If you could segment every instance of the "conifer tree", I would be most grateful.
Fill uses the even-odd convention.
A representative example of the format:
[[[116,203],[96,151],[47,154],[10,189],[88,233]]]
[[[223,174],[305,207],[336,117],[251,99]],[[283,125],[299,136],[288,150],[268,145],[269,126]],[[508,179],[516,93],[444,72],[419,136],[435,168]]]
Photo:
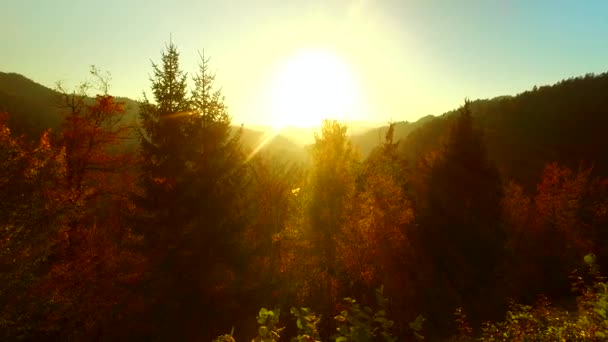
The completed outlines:
[[[499,173],[494,164],[487,159],[481,135],[474,127],[468,100],[460,110],[452,125],[444,149],[442,158],[433,166],[428,182],[429,190],[427,211],[425,215],[422,236],[424,247],[436,268],[438,283],[450,284],[450,289],[438,290],[440,296],[449,296],[442,301],[443,311],[450,311],[455,307],[467,304],[464,308],[474,321],[479,318],[485,304],[486,309],[492,305],[480,299],[486,295],[484,291],[493,288],[494,273],[502,251],[502,236],[499,224],[502,189]]]
[[[186,82],[187,76],[179,67],[179,55],[175,46],[172,42],[163,53],[161,66],[153,64],[152,91],[154,102],[145,97],[140,109],[142,131],[140,135],[142,178],[139,202],[143,213],[140,225],[144,230],[150,254],[157,268],[152,276],[151,287],[157,306],[153,311],[159,314],[154,319],[164,320],[163,332],[169,334],[180,331],[180,339],[200,338],[201,334],[210,332],[199,324],[221,319],[216,315],[210,318],[210,310],[227,302],[217,302],[228,296],[224,290],[236,288],[235,269],[246,265],[240,255],[244,242],[240,235],[243,229],[243,204],[240,193],[243,189],[245,166],[240,146],[240,136],[232,131],[230,118],[221,92],[214,89],[214,75],[208,71],[208,60],[201,56],[199,72],[193,77],[194,89],[189,94]]]
[[[186,309],[189,295],[194,284],[183,280],[183,249],[181,245],[186,227],[196,214],[184,194],[184,190],[190,186],[192,175],[188,167],[192,162],[192,143],[188,139],[189,117],[191,113],[191,103],[187,89],[187,75],[179,68],[179,54],[175,45],[171,42],[162,53],[162,61],[160,65],[152,63],[153,73],[150,80],[153,99],[149,100],[145,93],[140,108],[140,191],[134,196],[141,213],[137,220],[136,225],[144,236],[145,250],[153,270],[144,281],[147,285],[144,294],[147,300],[146,317],[142,319],[153,323],[155,328],[148,332],[168,338],[170,331],[184,331],[183,322],[184,315],[191,314]],[[186,337],[178,334],[181,339]],[[192,298],[193,303],[198,298]]]
[[[231,119],[220,90],[215,89],[215,75],[209,71],[209,60],[201,56],[198,73],[193,77],[194,85],[191,98],[192,114],[189,118],[186,134],[193,149],[193,157],[188,167],[193,176],[189,185],[184,191],[190,209],[197,214],[186,231],[188,246],[195,254],[189,260],[197,265],[191,267],[202,267],[219,276],[216,277],[201,276],[197,281],[207,290],[214,288],[226,288],[226,273],[245,266],[243,254],[246,249],[246,244],[241,235],[245,226],[245,200],[246,165],[240,142],[240,130],[234,131],[231,125]],[[218,293],[207,293],[212,297],[217,297]]]
[[[182,202],[178,196],[186,169],[189,145],[184,134],[187,122],[186,117],[190,115],[190,102],[187,92],[187,75],[179,68],[179,54],[175,45],[171,42],[162,54],[162,62],[160,66],[152,62],[153,74],[150,80],[154,101],[150,101],[144,92],[144,100],[140,107],[140,118],[142,130],[140,134],[141,168],[141,181],[142,195],[138,197],[140,206],[146,213],[148,218],[152,225],[143,225],[158,227],[155,232],[147,232],[148,239],[158,243],[165,243],[171,241],[170,237],[176,234],[165,234],[167,227],[180,227],[187,218],[180,211]],[[157,238],[150,239],[153,235]]]

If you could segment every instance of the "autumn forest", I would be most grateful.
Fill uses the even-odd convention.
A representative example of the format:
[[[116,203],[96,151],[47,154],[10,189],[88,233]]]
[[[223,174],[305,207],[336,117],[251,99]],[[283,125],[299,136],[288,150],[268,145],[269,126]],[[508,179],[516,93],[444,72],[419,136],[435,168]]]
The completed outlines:
[[[278,132],[274,136],[256,135],[248,127],[234,124],[209,59],[200,55],[198,70],[184,70],[177,45],[168,43],[160,56],[152,56],[149,88],[138,101],[112,96],[110,75],[94,66],[80,87],[47,89],[13,73],[0,75],[0,340],[47,341],[338,341],[605,341],[608,337],[608,243],[608,155],[605,150],[608,121],[608,74],[590,74],[539,87],[515,95],[483,100],[463,100],[459,109],[413,122],[397,121],[355,136],[344,121],[326,120],[314,130],[314,143],[299,147]]]

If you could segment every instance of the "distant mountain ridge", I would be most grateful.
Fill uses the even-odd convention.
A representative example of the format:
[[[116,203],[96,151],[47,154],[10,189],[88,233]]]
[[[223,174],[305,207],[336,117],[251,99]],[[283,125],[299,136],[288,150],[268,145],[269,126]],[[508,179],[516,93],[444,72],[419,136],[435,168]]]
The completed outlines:
[[[496,162],[503,176],[533,187],[545,164],[554,161],[575,169],[582,163],[593,165],[597,174],[608,175],[608,155],[605,150],[607,145],[605,136],[608,131],[608,73],[596,75],[589,74],[564,80],[555,84],[536,87],[513,96],[501,96],[491,99],[475,100],[470,103],[476,126],[483,132],[489,157]],[[15,132],[35,138],[46,128],[58,128],[62,118],[61,110],[53,104],[59,93],[18,74],[0,72],[0,111],[7,111],[11,116],[11,126]],[[414,163],[427,153],[440,147],[442,140],[447,134],[449,125],[457,109],[438,116],[427,115],[414,122],[396,122],[394,139],[400,142],[400,151],[404,157]],[[297,155],[297,160],[306,160],[307,154],[303,145],[314,142],[314,128],[287,128],[275,135],[265,135],[269,133],[244,127],[242,140],[246,150],[253,151],[266,140],[262,149],[281,155]],[[351,133],[352,142],[365,159],[383,140],[389,125],[385,125],[359,133]],[[118,97],[127,106],[127,120],[137,120],[138,102],[128,98]]]
[[[608,125],[608,72],[598,75],[590,74],[561,81],[556,84],[534,87],[515,96],[502,96],[487,100],[476,100],[471,102],[470,106],[475,125],[482,131],[488,155],[498,166],[505,180],[514,180],[533,190],[546,164],[554,161],[575,170],[580,166],[593,166],[595,175],[608,175],[608,152],[606,154]],[[431,119],[405,137],[401,137],[400,149],[404,156],[414,162],[430,151],[439,148],[457,111],[453,110]]]
[[[20,74],[0,72],[0,111],[4,111],[10,114],[10,124],[12,129],[18,134],[23,134],[30,138],[36,139],[41,132],[49,128],[54,129],[58,129],[63,119],[63,112],[59,104],[60,92],[42,85]],[[116,97],[118,101],[124,102],[126,111],[125,120],[129,122],[136,120],[139,103],[137,101],[124,97]]]
[[[60,92],[44,86],[20,74],[0,72],[0,110],[9,113],[9,124],[14,132],[19,135],[23,135],[31,139],[37,139],[43,131],[49,128],[58,130],[64,117],[58,101],[60,97]],[[304,160],[304,151],[299,144],[282,135],[268,137],[262,132],[243,127],[242,140],[246,150],[253,150],[262,145],[262,150],[271,151],[276,154],[287,154],[293,156],[298,160]],[[138,119],[139,102],[129,98],[116,96],[117,100],[125,103],[126,113],[124,119],[126,124],[136,123]]]

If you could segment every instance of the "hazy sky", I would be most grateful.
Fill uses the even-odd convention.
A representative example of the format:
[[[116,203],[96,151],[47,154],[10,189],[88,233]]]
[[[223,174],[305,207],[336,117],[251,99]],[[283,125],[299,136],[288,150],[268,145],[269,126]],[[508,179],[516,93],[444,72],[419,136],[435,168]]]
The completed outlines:
[[[20,73],[51,88],[58,79],[72,86],[87,77],[89,65],[93,64],[112,73],[112,94],[138,99],[149,87],[150,60],[159,61],[161,51],[171,34],[181,53],[182,67],[190,73],[196,71],[197,50],[203,50],[211,58],[211,68],[217,71],[217,82],[222,88],[235,123],[249,125],[269,123],[272,98],[271,84],[279,66],[302,49],[329,49],[347,65],[360,90],[360,117],[376,122],[395,120],[414,120],[426,114],[438,114],[461,105],[463,98],[489,98],[506,94],[513,95],[540,84],[553,83],[567,77],[608,71],[608,1],[468,0],[322,1],[252,0],[248,1],[124,0],[93,1],[77,0],[3,0],[0,12],[0,71]]]

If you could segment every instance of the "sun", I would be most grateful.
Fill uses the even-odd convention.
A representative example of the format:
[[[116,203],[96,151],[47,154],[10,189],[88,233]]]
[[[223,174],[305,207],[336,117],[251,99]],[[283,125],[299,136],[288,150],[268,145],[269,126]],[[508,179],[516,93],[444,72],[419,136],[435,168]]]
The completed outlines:
[[[357,109],[359,96],[358,86],[354,74],[348,64],[336,54],[331,51],[323,49],[307,49],[296,52],[278,67],[273,79],[270,94],[273,126],[276,130],[286,126],[305,127],[311,127],[318,126],[325,119],[335,119],[343,121],[351,117]]]

